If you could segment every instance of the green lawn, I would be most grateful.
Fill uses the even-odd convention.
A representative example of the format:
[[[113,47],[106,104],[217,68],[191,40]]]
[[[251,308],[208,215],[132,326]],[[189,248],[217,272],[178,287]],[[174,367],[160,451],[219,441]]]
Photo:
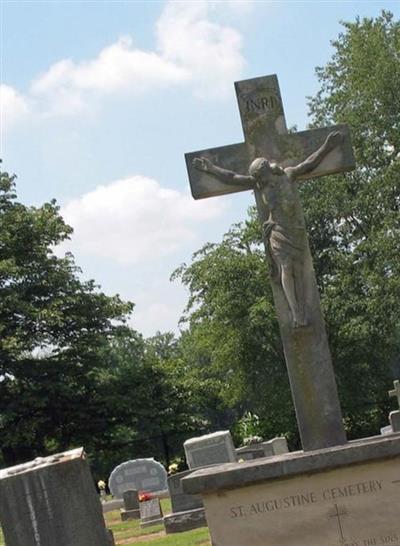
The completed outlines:
[[[122,546],[132,546],[137,544],[141,546],[149,545],[154,546],[210,546],[209,534],[207,528],[202,528],[187,532],[170,535],[165,535],[163,525],[158,525],[142,529],[140,527],[140,520],[133,520],[125,522],[121,522],[120,514],[118,510],[105,515],[106,526],[113,531],[116,544]],[[171,509],[170,499],[162,499],[161,503],[164,514],[170,513]],[[5,546],[3,536],[0,529],[0,546]],[[134,542],[139,537],[147,537],[149,538]]]

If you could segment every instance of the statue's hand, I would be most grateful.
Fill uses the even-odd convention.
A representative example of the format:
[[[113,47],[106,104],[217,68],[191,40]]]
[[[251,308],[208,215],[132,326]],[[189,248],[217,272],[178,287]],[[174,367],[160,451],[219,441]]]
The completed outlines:
[[[211,172],[213,164],[210,160],[204,157],[197,157],[195,158],[194,158],[192,163],[195,168],[206,172]]]
[[[335,148],[337,146],[342,142],[343,138],[344,135],[339,131],[333,131],[328,135],[327,139],[327,143],[331,149]]]

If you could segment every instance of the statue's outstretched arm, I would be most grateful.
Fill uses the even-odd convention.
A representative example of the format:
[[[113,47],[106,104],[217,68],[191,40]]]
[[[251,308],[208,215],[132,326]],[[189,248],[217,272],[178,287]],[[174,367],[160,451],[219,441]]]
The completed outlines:
[[[325,141],[322,146],[305,160],[301,163],[294,167],[289,167],[285,169],[292,177],[296,178],[300,176],[308,173],[315,169],[328,153],[338,145],[343,139],[343,134],[339,131],[332,131],[327,137]]]
[[[246,175],[241,175],[233,171],[227,170],[217,166],[212,163],[208,158],[203,157],[193,158],[193,166],[197,169],[203,171],[216,177],[222,182],[226,184],[233,185],[242,186],[247,188],[254,185],[254,180],[252,176]]]

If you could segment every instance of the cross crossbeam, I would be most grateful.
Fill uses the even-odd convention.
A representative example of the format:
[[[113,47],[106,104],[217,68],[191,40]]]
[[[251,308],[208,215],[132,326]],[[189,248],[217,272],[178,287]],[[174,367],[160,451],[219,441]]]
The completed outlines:
[[[271,281],[298,424],[304,451],[346,443],[336,385],[306,232],[304,218],[296,184],[302,180],[350,170],[354,168],[354,159],[348,126],[343,125],[294,133],[287,132],[283,106],[277,78],[273,75],[235,83],[245,142],[186,154],[186,162],[193,196],[197,199],[254,189],[259,218],[263,229],[264,242],[270,265]]]

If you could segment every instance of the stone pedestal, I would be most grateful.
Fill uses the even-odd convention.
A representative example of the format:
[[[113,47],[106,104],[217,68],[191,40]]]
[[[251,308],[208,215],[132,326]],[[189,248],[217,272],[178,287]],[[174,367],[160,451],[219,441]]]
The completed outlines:
[[[189,495],[184,493],[182,485],[182,479],[190,475],[192,471],[190,470],[171,475],[168,479],[168,486],[171,500],[172,514],[164,516],[164,524],[167,535],[169,534],[191,530],[200,527],[207,526],[202,499],[200,495]]]
[[[101,505],[83,449],[79,449],[46,458],[41,458],[29,463],[0,471],[0,520],[7,546],[109,546],[110,540],[103,518]]]
[[[207,523],[204,508],[199,508],[197,509],[191,510],[174,513],[164,516],[164,524],[166,533],[170,534],[188,531],[194,529],[201,527],[206,527]]]
[[[188,493],[202,495],[212,541],[219,546],[326,546],[400,546],[400,433],[386,436],[380,436],[354,442],[341,446],[308,452],[298,452],[236,464],[227,464],[199,470],[183,479],[183,488]]]
[[[125,509],[121,509],[120,516],[121,514],[121,521],[125,522],[126,521],[136,519],[140,519],[140,510],[138,509],[127,510]]]

